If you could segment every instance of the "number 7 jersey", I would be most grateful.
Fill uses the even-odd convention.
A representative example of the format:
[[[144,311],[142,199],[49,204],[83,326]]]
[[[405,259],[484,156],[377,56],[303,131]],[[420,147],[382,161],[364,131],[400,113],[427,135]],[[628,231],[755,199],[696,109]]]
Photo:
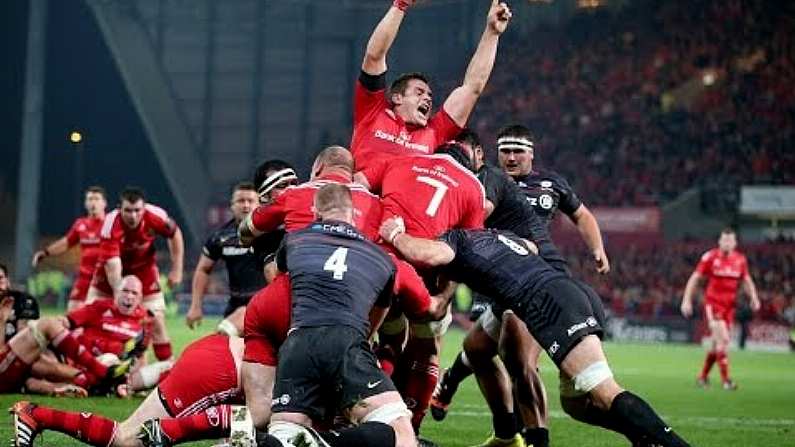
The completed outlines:
[[[371,189],[381,191],[385,219],[392,216],[399,216],[404,219],[407,233],[413,236],[427,238],[435,238],[450,229],[478,229],[483,227],[485,198],[484,189],[474,174],[454,161],[452,157],[442,154],[433,155],[413,155],[392,158],[373,165],[362,172],[370,184]]]

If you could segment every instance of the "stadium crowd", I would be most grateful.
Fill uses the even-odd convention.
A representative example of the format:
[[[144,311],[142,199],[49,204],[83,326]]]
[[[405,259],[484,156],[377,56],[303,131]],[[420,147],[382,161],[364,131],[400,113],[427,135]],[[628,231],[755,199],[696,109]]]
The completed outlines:
[[[522,121],[535,132],[542,164],[558,168],[581,192],[592,192],[585,198],[594,205],[639,206],[664,203],[691,187],[717,185],[729,190],[745,183],[790,184],[795,181],[795,154],[790,147],[795,133],[795,47],[791,37],[795,29],[791,17],[793,5],[754,0],[733,0],[726,2],[690,1],[656,2],[634,1],[617,13],[599,10],[580,13],[576,18],[561,25],[532,30],[529,35],[509,35],[501,59],[507,69],[495,71],[472,126],[488,141],[494,141],[494,122]]]

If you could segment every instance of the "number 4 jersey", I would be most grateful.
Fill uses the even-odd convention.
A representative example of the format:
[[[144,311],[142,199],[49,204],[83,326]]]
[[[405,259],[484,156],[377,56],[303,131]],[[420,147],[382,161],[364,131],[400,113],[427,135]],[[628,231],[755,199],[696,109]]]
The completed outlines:
[[[384,217],[399,216],[404,219],[407,233],[416,237],[435,238],[450,229],[475,229],[483,227],[485,198],[483,187],[474,174],[460,165],[447,155],[422,155],[398,157],[375,164],[362,172],[370,184],[371,189],[381,191]]]

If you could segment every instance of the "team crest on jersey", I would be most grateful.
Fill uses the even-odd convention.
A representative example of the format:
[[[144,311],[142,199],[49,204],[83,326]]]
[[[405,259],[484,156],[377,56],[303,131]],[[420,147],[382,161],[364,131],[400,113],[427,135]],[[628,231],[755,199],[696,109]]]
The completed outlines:
[[[554,202],[551,196],[547,194],[542,194],[538,199],[538,203],[541,208],[548,210],[552,208],[554,203]]]
[[[552,182],[548,180],[544,180],[540,182],[540,186],[543,188],[552,188]]]

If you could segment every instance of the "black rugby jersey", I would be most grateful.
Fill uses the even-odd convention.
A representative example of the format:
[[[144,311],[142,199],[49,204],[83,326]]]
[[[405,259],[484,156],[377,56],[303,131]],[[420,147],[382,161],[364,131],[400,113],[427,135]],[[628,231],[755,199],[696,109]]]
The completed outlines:
[[[292,328],[342,325],[352,327],[366,337],[369,327],[369,312],[374,304],[385,307],[389,305],[393,289],[396,267],[387,253],[366,238],[353,226],[337,221],[313,222],[305,229],[287,234],[277,254],[277,264],[280,270],[290,272],[292,296]]]
[[[517,184],[525,194],[528,200],[547,227],[558,209],[565,214],[571,217],[582,204],[575,192],[566,179],[554,171],[544,170],[533,171],[526,175],[513,177]]]
[[[265,259],[277,250],[284,235],[282,230],[268,233],[256,238],[252,247],[241,247],[237,229],[239,224],[233,219],[211,234],[202,248],[202,253],[210,259],[216,262],[220,260],[224,261],[228,274],[229,292],[231,297],[249,298],[266,285],[263,270]]]

